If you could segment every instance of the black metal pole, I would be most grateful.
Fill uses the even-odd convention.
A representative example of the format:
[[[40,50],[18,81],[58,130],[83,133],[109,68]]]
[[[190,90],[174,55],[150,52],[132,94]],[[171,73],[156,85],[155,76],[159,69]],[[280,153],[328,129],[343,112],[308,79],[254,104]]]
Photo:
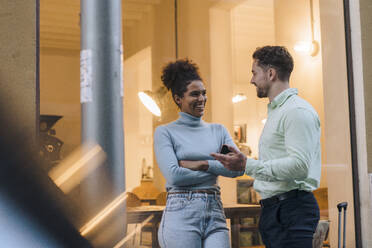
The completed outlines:
[[[349,114],[350,134],[352,167],[353,187],[354,206],[355,230],[355,235],[356,247],[362,247],[362,238],[361,217],[360,200],[359,179],[357,149],[357,139],[356,124],[355,101],[355,95],[354,84],[352,50],[351,31],[350,8],[350,0],[344,0],[343,3],[344,10],[345,40],[346,59],[347,67],[348,89],[349,110]]]

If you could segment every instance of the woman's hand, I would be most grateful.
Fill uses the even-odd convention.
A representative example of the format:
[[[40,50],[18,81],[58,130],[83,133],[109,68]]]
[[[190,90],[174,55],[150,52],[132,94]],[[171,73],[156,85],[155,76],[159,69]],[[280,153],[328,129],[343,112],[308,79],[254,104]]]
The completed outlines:
[[[206,161],[201,160],[199,161],[181,160],[179,162],[179,166],[185,168],[196,171],[207,171],[209,167],[208,161],[204,160]]]

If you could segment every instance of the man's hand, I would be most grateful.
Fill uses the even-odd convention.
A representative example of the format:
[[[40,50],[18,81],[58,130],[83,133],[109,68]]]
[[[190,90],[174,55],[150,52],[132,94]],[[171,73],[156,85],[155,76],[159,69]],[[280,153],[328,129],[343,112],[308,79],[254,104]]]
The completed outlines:
[[[197,171],[207,171],[209,167],[208,161],[196,161],[184,160],[180,160],[179,162],[179,166],[182,167],[192,170]]]
[[[225,155],[224,154],[216,153],[211,153],[211,157],[212,156],[217,160],[221,162],[224,166],[226,168],[233,171],[243,171],[245,170],[246,162],[247,159],[245,155],[235,148],[235,147],[227,145],[229,149],[231,152]]]

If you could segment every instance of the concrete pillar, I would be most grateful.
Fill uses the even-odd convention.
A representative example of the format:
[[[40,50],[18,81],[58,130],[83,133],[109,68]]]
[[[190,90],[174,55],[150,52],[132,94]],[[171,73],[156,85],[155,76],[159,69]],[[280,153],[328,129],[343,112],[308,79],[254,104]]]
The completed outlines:
[[[106,162],[93,171],[84,181],[81,185],[84,209],[90,218],[106,207],[118,197],[125,192],[124,145],[123,124],[123,114],[122,99],[123,95],[122,66],[122,35],[121,0],[81,0],[81,53],[80,74],[82,114],[82,141],[97,143],[102,147],[107,156]],[[112,247],[126,235],[125,210],[125,204],[123,202],[93,230],[87,236],[96,247]]]
[[[17,1],[7,0],[0,0],[0,72],[0,100],[8,112],[6,116],[1,117],[12,121],[17,124],[24,133],[27,141],[32,142],[36,141],[38,129],[39,103],[39,57],[38,48],[39,44],[38,35],[38,12],[39,0],[21,0]]]

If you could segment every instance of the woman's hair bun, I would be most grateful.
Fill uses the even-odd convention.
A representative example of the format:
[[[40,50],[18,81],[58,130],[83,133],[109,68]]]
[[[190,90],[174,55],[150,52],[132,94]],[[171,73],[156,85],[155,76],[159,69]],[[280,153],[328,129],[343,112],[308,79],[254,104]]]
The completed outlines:
[[[192,81],[197,80],[201,80],[201,77],[199,76],[198,67],[197,65],[187,58],[183,59],[180,59],[173,62],[168,63],[163,69],[161,79],[164,85],[168,90],[172,90],[174,94],[177,88],[183,88],[188,85]]]

